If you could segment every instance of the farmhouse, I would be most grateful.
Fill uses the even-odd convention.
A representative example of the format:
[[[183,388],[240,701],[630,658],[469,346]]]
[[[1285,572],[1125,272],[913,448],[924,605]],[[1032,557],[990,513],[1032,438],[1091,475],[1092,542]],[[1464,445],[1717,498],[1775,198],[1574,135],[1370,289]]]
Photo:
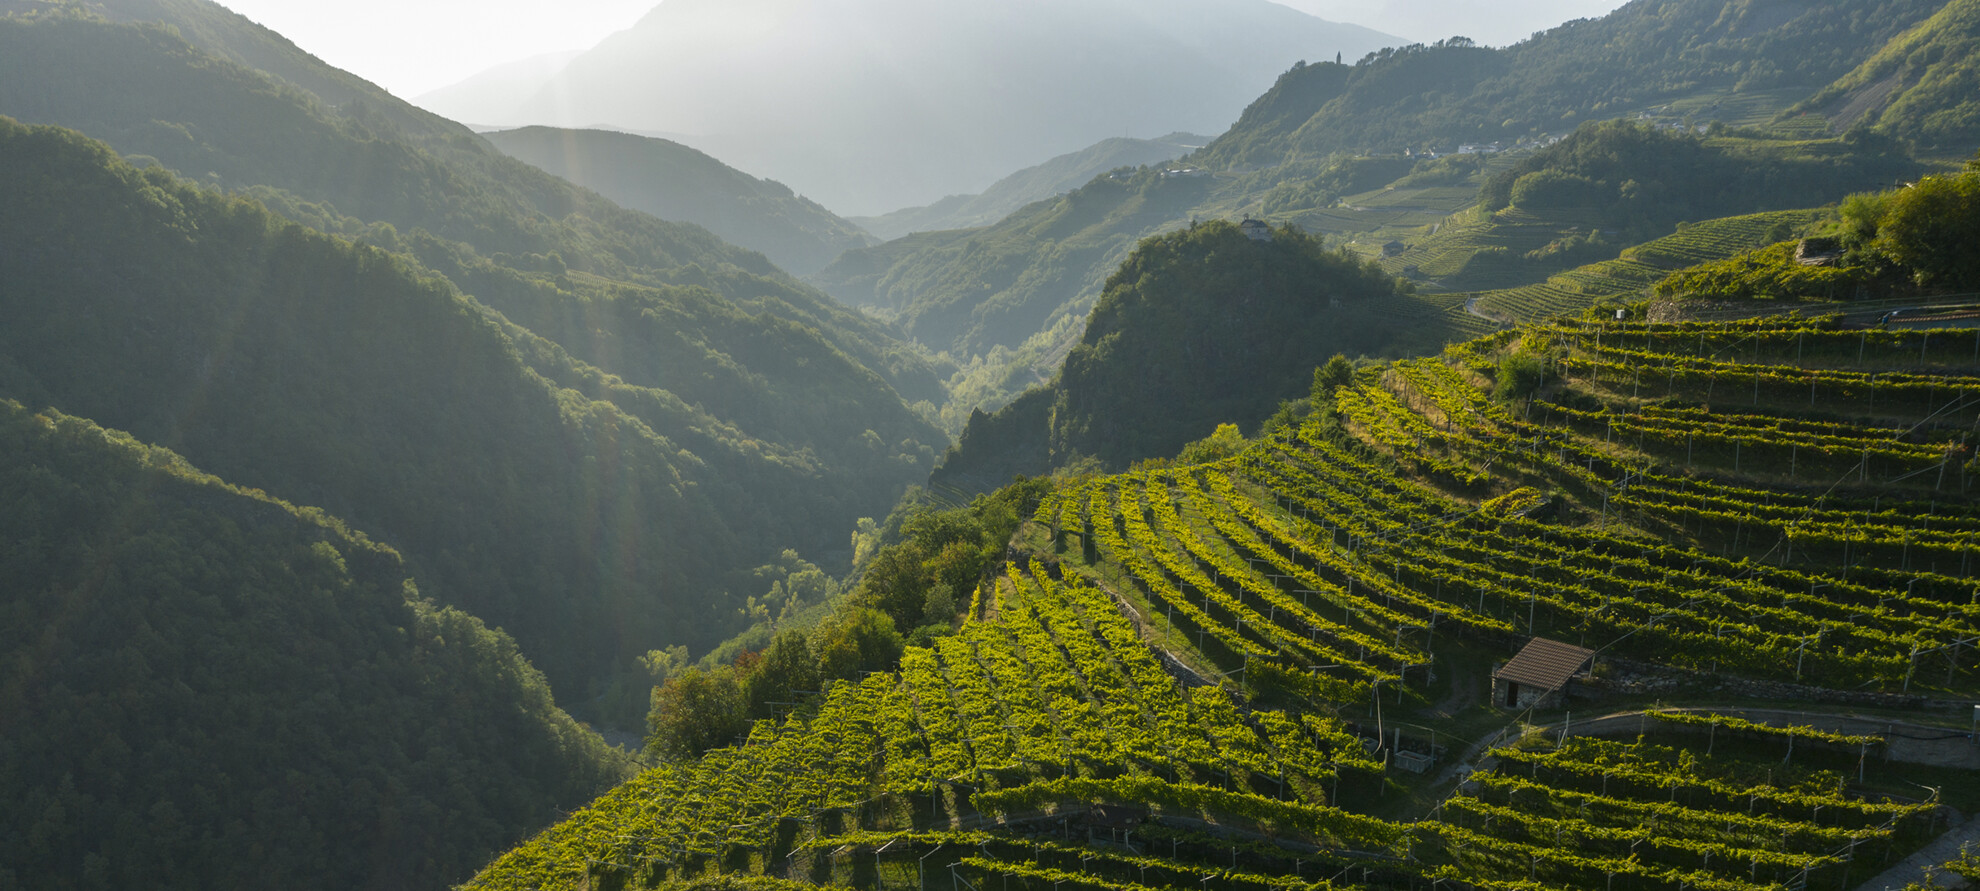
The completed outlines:
[[[1573,680],[1590,673],[1595,652],[1582,647],[1535,637],[1514,658],[1493,673],[1493,705],[1515,708],[1534,706],[1545,708],[1559,705]]]

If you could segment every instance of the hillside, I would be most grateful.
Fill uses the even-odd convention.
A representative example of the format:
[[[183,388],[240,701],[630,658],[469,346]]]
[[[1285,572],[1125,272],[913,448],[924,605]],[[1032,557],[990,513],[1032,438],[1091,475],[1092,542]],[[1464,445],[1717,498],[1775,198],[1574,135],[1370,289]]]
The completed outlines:
[[[1333,355],[1392,355],[1429,350],[1492,327],[1487,320],[1464,313],[1462,303],[1417,296],[1407,283],[1347,250],[1326,250],[1322,240],[1290,227],[1271,230],[1271,241],[1253,240],[1227,221],[1211,221],[1143,241],[1111,277],[1054,378],[990,414],[976,410],[930,480],[939,489],[991,491],[1017,475],[1044,475],[1091,457],[1104,468],[1120,469],[1139,459],[1165,457],[1227,422],[1254,430],[1286,400],[1306,395],[1315,369]]]
[[[314,228],[411,253],[485,303],[513,317],[536,317],[533,329],[607,371],[619,372],[615,355],[595,351],[590,328],[577,320],[592,307],[613,302],[623,284],[647,289],[688,282],[703,285],[750,313],[765,313],[820,332],[838,349],[911,400],[940,399],[939,371],[900,345],[887,329],[793,282],[758,254],[725,244],[701,227],[668,223],[630,211],[504,154],[463,127],[416,108],[298,51],[285,40],[205,0],[110,0],[90,7],[138,22],[118,27],[83,12],[55,12],[31,0],[0,0],[0,37],[9,51],[0,57],[0,114],[79,129],[144,162],[153,161],[210,185],[250,191],[279,212]]]
[[[1290,229],[1273,230],[1270,241],[1256,241],[1226,222],[1213,222],[1143,244],[1111,278],[1057,380],[1051,434],[1053,458],[1062,464],[1077,454],[1097,457],[1105,467],[1120,468],[1138,457],[1171,454],[1227,421],[1250,427],[1271,414],[1281,401],[1306,395],[1314,369],[1335,353],[1362,353],[1370,343],[1387,343],[1405,337],[1407,295],[1395,280],[1350,255],[1327,251],[1319,240]],[[1440,332],[1420,332],[1421,339],[1435,343]]]
[[[1077,152],[1068,153],[1002,178],[978,195],[952,195],[928,206],[903,209],[879,216],[854,218],[854,222],[881,239],[890,241],[915,232],[939,231],[990,226],[1035,201],[1047,199],[1083,186],[1097,176],[1125,167],[1157,165],[1174,159],[1206,144],[1210,138],[1184,133],[1175,133],[1155,139],[1109,138]]]
[[[1977,469],[1961,432],[1974,419],[1973,330],[1869,331],[1824,318],[1729,323],[1557,322],[1467,342],[1440,356],[1365,368],[1318,396],[1306,421],[1278,427],[1231,457],[1207,463],[1059,481],[1012,542],[1004,568],[977,586],[954,633],[903,651],[897,670],[842,681],[785,720],[758,722],[742,744],[663,764],[490,865],[472,888],[540,888],[739,879],[905,888],[943,870],[975,887],[1423,888],[1711,888],[1856,887],[1942,832],[1941,809],[1979,807],[1965,731],[1977,671],[1966,649],[1979,632],[1969,600]],[[1595,666],[1559,701],[1491,683],[1491,673],[1536,636],[1587,647]]]
[[[1818,113],[1827,119],[1832,130],[1841,132],[1860,127],[1955,154],[1964,154],[1980,141],[1980,108],[1975,107],[1975,96],[1980,94],[1980,70],[1976,70],[1975,52],[1980,49],[1980,4],[1968,0],[1952,0],[1930,18],[1898,36],[1863,63],[1817,95],[1793,108],[1788,114]]]
[[[398,555],[314,508],[299,508],[198,472],[175,454],[73,417],[0,399],[0,578],[0,797],[0,885],[37,889],[237,887],[431,889],[462,880],[492,854],[626,777],[631,764],[554,705],[547,686],[508,637],[464,613],[426,601]]]
[[[1289,71],[1226,133],[1191,160],[1214,169],[1276,164],[1298,158],[1323,158],[1335,152],[1374,153],[1414,146],[1449,151],[1461,143],[1511,142],[1702,94],[1717,93],[1724,106],[1734,106],[1742,95],[1782,91],[1802,99],[1853,69],[1897,36],[1939,11],[1940,0],[1914,0],[1870,6],[1833,0],[1800,4],[1759,0],[1636,0],[1601,18],[1574,21],[1502,50],[1489,49],[1458,40],[1376,53],[1351,66],[1311,65]]]
[[[871,431],[828,457],[767,443],[670,395],[605,375],[502,320],[405,259],[284,222],[253,202],[191,186],[156,168],[140,172],[74,132],[0,121],[0,199],[16,211],[0,219],[0,272],[11,285],[0,296],[0,394],[119,427],[171,449],[234,482],[323,507],[405,554],[425,593],[510,630],[565,698],[583,704],[650,649],[679,644],[709,647],[743,624],[727,586],[795,542],[839,548],[855,516],[883,509],[890,494],[863,491],[860,476],[900,472],[929,455],[901,459]],[[859,415],[824,389],[790,392],[812,412],[858,423]],[[763,316],[712,316],[773,345],[780,331]],[[821,346],[780,360],[823,371],[838,356]]]
[[[849,305],[873,307],[892,315],[899,326],[918,341],[959,356],[982,355],[996,346],[1014,347],[1063,318],[1085,312],[1070,296],[1094,292],[1145,235],[1186,224],[1188,211],[1207,199],[1213,185],[1207,178],[1170,176],[1151,168],[1097,179],[1064,196],[1035,203],[987,228],[963,233],[926,233],[846,254],[810,279],[823,290]]]
[[[1918,172],[1902,144],[1873,134],[1831,139],[1822,125],[1780,112],[1821,90],[1940,8],[1927,0],[1871,9],[1853,4],[1690,0],[1673,4],[1633,3],[1599,20],[1577,21],[1503,50],[1457,40],[1374,53],[1350,64],[1321,61],[1288,69],[1212,144],[1166,166],[1179,183],[1151,201],[1146,173],[1099,180],[967,235],[920,236],[848,255],[812,279],[840,300],[893,313],[923,342],[948,352],[964,368],[952,387],[951,430],[974,408],[994,410],[1057,372],[1102,284],[1137,241],[1204,219],[1258,218],[1357,243],[1365,254],[1397,241],[1410,251],[1388,268],[1435,290],[1466,291],[1527,286],[1701,219],[1810,206]],[[1516,165],[1549,164],[1574,148],[1547,147],[1587,126],[1615,127],[1621,117],[1668,138],[1645,154],[1608,153],[1581,173],[1615,191],[1593,207],[1569,206],[1576,196],[1535,194],[1534,210],[1487,219],[1463,215],[1490,179]],[[1691,141],[1675,135],[1717,123],[1720,128]],[[1685,178],[1709,173],[1715,188],[1692,188]],[[1610,231],[1593,248],[1585,244],[1590,228]],[[1696,163],[1679,164],[1657,152],[1683,152]]]
[[[945,437],[905,402],[943,397],[935,370],[882,326],[793,281],[755,253],[725,245],[704,230],[633,213],[501,154],[451,123],[459,142],[408,136],[366,100],[335,111],[292,86],[197,50],[165,28],[54,14],[0,18],[0,107],[108,134],[118,151],[237,190],[290,219],[399,254],[386,261],[360,250],[332,263],[389,271],[390,289],[433,295],[432,273],[449,280],[418,312],[444,306],[445,330],[404,327],[388,368],[456,341],[486,349],[457,369],[431,365],[397,386],[397,409],[416,421],[390,430],[344,424],[374,397],[339,392],[320,416],[288,403],[315,378],[238,379],[267,388],[253,401],[296,423],[278,431],[232,415],[257,435],[304,441],[303,452],[242,450],[202,412],[176,417],[95,376],[128,373],[133,384],[195,393],[200,369],[176,363],[154,380],[120,364],[87,364],[122,343],[102,335],[78,341],[79,377],[65,382],[29,366],[51,394],[73,382],[150,420],[76,407],[70,410],[180,450],[230,479],[334,510],[408,554],[433,595],[512,630],[568,701],[582,704],[648,648],[713,644],[738,626],[721,593],[750,569],[792,547],[831,562],[856,517],[882,514],[906,486],[924,477]],[[150,251],[108,251],[95,218],[113,206],[81,199],[67,220],[125,299],[139,281],[197,292],[191,282],[212,282],[218,299],[232,299],[266,270],[251,243],[215,232],[222,256],[206,269],[174,257],[164,230],[139,233]],[[235,319],[212,307],[166,326],[154,312],[136,321],[159,343],[157,361],[186,362],[172,339],[208,344],[218,363]],[[536,418],[456,426],[422,399],[417,384],[491,411],[538,410]],[[87,265],[63,270],[51,256],[10,255],[32,282],[47,275],[51,290],[9,293],[22,302],[54,296],[54,283],[94,274]],[[269,362],[283,363],[293,342],[361,337],[360,317],[323,332],[272,329]],[[584,534],[638,517],[654,543],[638,559],[598,560],[599,553],[640,539]],[[503,448],[535,450],[516,486],[471,476],[507,464],[489,454]],[[593,503],[577,494],[636,467],[652,474]],[[641,604],[641,619],[592,623],[581,613],[610,601],[609,616]],[[120,164],[88,160],[121,189],[145,191]],[[56,224],[23,206],[8,222],[31,232]],[[173,200],[220,214],[223,206],[178,187]],[[590,513],[623,498],[646,502],[623,516]],[[23,197],[45,193],[51,183],[13,179]],[[449,462],[445,445],[490,458]],[[565,493],[553,499],[528,489],[555,480]],[[589,460],[621,452],[627,457],[587,470]],[[566,602],[580,607],[552,617],[538,612]],[[33,326],[9,325],[8,336],[27,339]],[[488,431],[514,429],[516,440],[495,441]],[[533,394],[507,405],[495,393]],[[310,285],[337,292],[335,277]],[[273,271],[300,279],[302,266]]]
[[[671,0],[571,62],[537,90],[514,93],[509,116],[487,124],[615,127],[672,134],[733,166],[773,178],[843,215],[874,215],[985,189],[1001,176],[1112,137],[1177,131],[1217,133],[1288,64],[1317,54],[1354,56],[1399,41],[1363,28],[1329,23],[1263,0],[1022,0],[992,9],[894,0],[722,0]]]
[[[839,218],[777,182],[755,178],[677,142],[605,131],[533,127],[481,134],[504,153],[603,195],[624,207],[666,220],[699,224],[727,242],[761,252],[780,268],[800,277],[815,272],[847,250],[873,243],[854,223]]]
[[[1512,288],[1482,291],[1466,297],[1479,312],[1513,323],[1533,323],[1558,315],[1576,315],[1592,307],[1631,303],[1674,272],[1736,256],[1758,247],[1784,242],[1828,217],[1827,211],[1773,211],[1769,212],[1708,220],[1684,227],[1673,234],[1623,250],[1617,258],[1585,264],[1551,276],[1542,282]]]
[[[1402,249],[1382,254],[1384,267],[1429,287],[1452,291],[1510,291],[1548,288],[1549,280],[1590,263],[1618,259],[1657,241],[1679,237],[1694,226],[1838,202],[1850,195],[1918,176],[1925,169],[1888,140],[1866,133],[1843,139],[1799,139],[1720,127],[1703,134],[1672,130],[1649,123],[1616,121],[1587,125],[1549,147],[1498,160],[1484,176],[1473,207],[1433,225],[1395,233]],[[1588,303],[1565,302],[1560,311],[1577,312]],[[1372,253],[1380,242],[1373,237],[1362,245]],[[1687,237],[1691,242],[1706,238],[1703,229]]]

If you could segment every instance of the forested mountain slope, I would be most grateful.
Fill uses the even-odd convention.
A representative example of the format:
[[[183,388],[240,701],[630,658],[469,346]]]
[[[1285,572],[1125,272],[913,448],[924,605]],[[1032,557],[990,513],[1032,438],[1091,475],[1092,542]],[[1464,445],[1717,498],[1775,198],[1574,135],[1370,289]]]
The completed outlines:
[[[399,556],[315,508],[299,508],[203,474],[172,453],[77,418],[0,403],[0,686],[0,886],[38,889],[235,887],[433,889],[466,878],[477,863],[627,775],[628,760],[555,706],[546,683],[509,638],[461,611],[424,600]]]
[[[381,429],[346,422],[374,397],[346,394],[320,414],[292,402],[315,377],[255,378],[243,369],[236,385],[263,387],[262,407],[290,424],[263,427],[244,411],[223,421],[307,446],[302,452],[246,449],[207,412],[173,413],[109,382],[120,373],[141,388],[192,387],[184,366],[152,379],[125,366],[82,365],[72,381],[16,359],[54,395],[103,397],[146,419],[78,406],[76,412],[179,449],[230,479],[334,510],[408,554],[430,594],[511,629],[568,700],[582,701],[606,675],[652,646],[713,643],[733,628],[723,595],[731,579],[793,547],[826,560],[842,550],[855,518],[881,514],[907,485],[924,477],[945,437],[905,403],[942,398],[934,370],[880,326],[702,230],[628,211],[502,154],[445,121],[412,135],[361,99],[337,110],[296,88],[197,50],[166,29],[61,12],[0,19],[0,109],[105,134],[119,150],[250,196],[289,218],[411,256],[472,298],[465,305],[400,261],[340,246],[328,261],[305,249],[277,273],[300,289],[310,263],[385,271],[387,291],[450,295],[427,307],[382,302],[367,312],[444,310],[444,330],[383,327],[401,339],[363,338],[364,347],[427,356],[394,405],[416,423]],[[62,265],[50,254],[10,254],[28,282],[9,299],[131,299],[145,287],[199,291],[191,282],[218,282],[215,300],[240,300],[264,269],[255,225],[208,268],[186,262],[158,230],[139,233],[152,250],[112,251],[94,216],[112,213],[117,188],[144,192],[118,164],[78,162],[121,184],[98,200],[24,204],[8,221],[33,238],[61,224],[112,273]],[[149,310],[131,336],[158,340],[158,361],[185,361],[196,343],[212,344],[220,363],[237,319],[212,305],[195,321]],[[470,480],[476,460],[446,465],[444,442],[476,455],[507,448],[529,451],[535,470]],[[452,425],[449,411],[518,409],[503,393],[542,393],[534,420]],[[307,357],[360,328],[272,329]],[[171,187],[197,218],[232,206]],[[83,360],[122,346],[100,330],[74,351]],[[644,477],[638,486],[578,497],[621,472]],[[476,345],[461,367],[444,368],[449,343]],[[307,284],[340,294],[351,279],[332,275]],[[611,602],[602,615],[642,615],[627,621],[595,621],[583,612]],[[14,177],[24,200],[53,184]],[[76,293],[62,292],[63,277],[97,277]],[[10,324],[6,336],[27,345],[33,326]],[[287,345],[271,346],[266,361],[287,365]],[[356,314],[338,325],[384,325]],[[459,406],[433,403],[458,390]],[[555,498],[530,487],[562,487]]]
[[[1969,0],[1954,0],[1929,19],[1891,40],[1884,48],[1821,93],[1790,111],[1821,113],[1836,132],[1862,127],[1957,155],[1971,150],[1980,140],[1980,107],[1975,107],[1980,86],[1980,4]]]
[[[1291,159],[1320,159],[1340,150],[1358,153],[1400,151],[1405,145],[1449,150],[1461,142],[1512,141],[1711,90],[1743,93],[1782,90],[1808,95],[1851,70],[1894,37],[1939,11],[1943,0],[1908,0],[1875,4],[1828,0],[1803,4],[1786,0],[1637,0],[1601,18],[1577,20],[1505,49],[1486,49],[1458,40],[1377,53],[1352,66],[1311,65],[1289,71],[1227,133],[1191,159],[1216,169],[1282,164]]]
[[[1053,454],[1060,464],[1079,454],[1098,457],[1106,467],[1123,467],[1137,457],[1171,454],[1228,421],[1251,426],[1270,414],[1282,400],[1306,395],[1314,369],[1335,353],[1361,353],[1368,344],[1399,340],[1412,322],[1403,285],[1352,255],[1327,251],[1320,240],[1291,229],[1276,230],[1269,241],[1254,240],[1227,222],[1212,222],[1144,243],[1111,278],[1057,381],[1051,433]]]
[[[1056,378],[994,413],[975,412],[931,480],[938,489],[993,490],[1017,474],[1042,475],[1091,457],[1107,468],[1121,469],[1138,459],[1166,456],[1228,422],[1253,430],[1287,400],[1307,395],[1315,368],[1337,353],[1356,355],[1410,346],[1424,351],[1489,325],[1412,294],[1408,285],[1348,251],[1326,249],[1320,239],[1288,227],[1272,231],[1270,240],[1255,240],[1227,221],[1212,221],[1144,241],[1111,278]]]
[[[505,153],[604,195],[625,207],[664,219],[702,225],[729,243],[760,251],[784,270],[802,276],[818,270],[845,251],[874,243],[861,229],[777,182],[755,178],[699,151],[672,141],[607,131],[532,127],[482,134],[485,139]]]
[[[1187,133],[1175,133],[1153,139],[1114,137],[1008,175],[977,195],[952,195],[928,206],[898,210],[881,216],[857,218],[853,221],[883,239],[890,240],[915,232],[972,228],[992,225],[1027,205],[1076,189],[1101,174],[1121,168],[1157,164],[1177,158],[1207,143],[1210,138]]]
[[[0,118],[0,194],[12,212],[0,219],[0,272],[10,284],[0,298],[0,394],[111,424],[186,455],[227,479],[330,510],[404,553],[427,594],[510,629],[566,697],[581,702],[647,650],[673,644],[711,645],[741,622],[719,584],[795,542],[837,545],[856,510],[873,510],[846,477],[905,465],[871,432],[865,462],[826,467],[817,455],[755,440],[664,393],[599,374],[524,331],[509,330],[452,286],[390,254],[286,223],[251,201],[200,189],[157,169],[139,172],[100,144],[57,128],[28,128]],[[763,340],[779,333],[767,319],[737,315],[730,324]],[[524,356],[569,378],[569,389],[533,371]],[[834,357],[825,353],[786,359],[823,365]]]
[[[592,345],[577,312],[588,304],[611,301],[616,283],[658,287],[685,281],[703,284],[751,312],[764,312],[814,329],[911,400],[940,398],[936,371],[897,344],[888,330],[790,281],[758,254],[728,246],[700,227],[670,223],[630,211],[498,151],[464,127],[426,113],[301,53],[283,39],[205,0],[112,0],[90,6],[167,27],[114,26],[89,14],[20,0],[0,0],[7,52],[1,59],[0,112],[33,123],[67,125],[210,184],[255,191],[275,209],[314,227],[414,253],[488,304],[511,314],[546,314],[544,333],[581,355]],[[602,355],[588,357],[608,371],[619,371]],[[297,88],[322,82],[324,94]],[[257,69],[229,62],[252,58]],[[547,330],[551,317],[565,326]]]

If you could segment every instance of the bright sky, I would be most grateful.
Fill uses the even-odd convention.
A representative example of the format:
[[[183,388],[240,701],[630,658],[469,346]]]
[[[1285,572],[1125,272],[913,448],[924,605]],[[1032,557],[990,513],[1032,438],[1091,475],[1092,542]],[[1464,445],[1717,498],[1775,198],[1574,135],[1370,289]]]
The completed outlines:
[[[635,23],[660,0],[344,0],[335,4],[290,0],[219,0],[222,4],[279,33],[330,64],[362,76],[406,99],[452,84],[497,65],[539,55],[589,48],[604,38]],[[1624,0],[1350,0],[1277,0],[1331,20],[1360,24],[1413,40],[1431,41],[1462,33],[1488,45],[1505,45],[1571,18],[1604,15]]]
[[[218,0],[221,4],[281,34],[320,59],[365,78],[406,99],[458,82],[485,69],[531,56],[589,48],[610,34],[630,27],[657,4],[657,0],[342,0],[334,4],[293,0]]]

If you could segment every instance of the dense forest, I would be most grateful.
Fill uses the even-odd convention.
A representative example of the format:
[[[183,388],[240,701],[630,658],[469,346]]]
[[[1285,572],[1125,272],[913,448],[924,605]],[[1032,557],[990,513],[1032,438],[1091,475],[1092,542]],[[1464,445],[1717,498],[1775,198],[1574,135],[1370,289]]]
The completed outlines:
[[[280,220],[253,202],[201,189],[156,168],[140,172],[74,132],[0,122],[6,165],[0,189],[15,212],[0,222],[11,249],[0,261],[10,285],[0,303],[10,323],[0,332],[1,378],[10,394],[111,424],[190,456],[225,478],[328,509],[391,541],[406,554],[432,595],[513,630],[533,660],[580,702],[623,661],[665,645],[709,646],[741,626],[741,596],[727,599],[707,586],[751,562],[760,542],[826,522],[833,508],[815,514],[776,497],[825,475],[812,456],[757,444],[718,425],[696,426],[694,411],[676,399],[646,409],[685,417],[676,441],[609,400],[659,399],[592,373],[597,395],[555,386],[525,364],[522,350],[553,351],[524,337],[510,338],[489,312],[401,258]],[[868,463],[888,463],[886,443],[874,442]],[[756,336],[775,336],[767,318]]]
[[[9,596],[0,605],[0,740],[0,885],[40,888],[278,886],[296,888],[434,888],[460,879],[526,831],[624,778],[630,761],[553,705],[549,687],[508,636],[420,594],[400,556],[318,509],[300,508],[202,473],[173,453],[76,418],[0,400],[0,573]]]
[[[1256,426],[1284,400],[1306,395],[1314,368],[1336,353],[1358,353],[1391,335],[1384,327],[1403,324],[1388,304],[1405,286],[1356,256],[1327,251],[1320,240],[1288,228],[1271,231],[1269,240],[1254,239],[1228,222],[1212,222],[1143,244],[1109,280],[1059,378],[1050,434],[1055,460],[1091,454],[1108,467],[1121,467],[1136,457],[1170,455],[1227,421]]]

